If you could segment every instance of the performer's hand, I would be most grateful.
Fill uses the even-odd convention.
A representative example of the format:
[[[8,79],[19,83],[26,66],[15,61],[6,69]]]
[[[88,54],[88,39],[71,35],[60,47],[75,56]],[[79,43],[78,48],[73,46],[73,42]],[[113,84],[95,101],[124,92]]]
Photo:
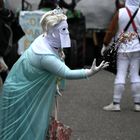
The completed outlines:
[[[0,57],[0,72],[5,71],[9,70],[8,69],[8,66],[6,64],[3,58],[4,57]]]
[[[101,50],[101,54],[103,57],[104,52],[107,48],[103,43],[103,45]]]
[[[95,58],[90,69],[86,69],[87,76],[91,76],[98,72],[99,71],[107,67],[108,65],[109,67],[109,62],[102,61],[99,66],[96,66],[96,60]]]

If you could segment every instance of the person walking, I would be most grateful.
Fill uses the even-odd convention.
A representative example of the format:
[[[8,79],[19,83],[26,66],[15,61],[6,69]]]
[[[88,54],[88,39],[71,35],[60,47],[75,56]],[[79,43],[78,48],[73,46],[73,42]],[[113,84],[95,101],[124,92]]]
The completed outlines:
[[[117,58],[117,72],[114,84],[114,89],[113,102],[107,106],[103,107],[104,110],[109,111],[120,111],[121,109],[120,105],[121,99],[125,89],[126,79],[126,78],[129,71],[129,78],[130,76],[132,94],[134,102],[134,110],[136,111],[140,111],[140,78],[139,74],[140,64],[140,45],[139,34],[138,34],[140,30],[140,11],[139,9],[135,17],[126,32],[124,34],[123,31],[124,29],[131,17],[130,14],[132,15],[136,11],[140,4],[140,0],[126,0],[125,2],[125,6],[124,8],[120,8],[112,20],[104,39],[104,43],[101,52],[102,56],[107,47],[115,33],[117,37],[120,38],[122,37],[122,41],[118,47]],[[137,29],[134,28],[133,24],[135,24]]]
[[[5,55],[4,55],[7,49],[9,44],[8,45],[9,41],[10,31],[9,27],[10,28],[7,23],[10,21],[11,21],[12,17],[12,14],[9,12],[10,11],[4,8],[4,4],[3,0],[0,0],[0,75],[2,78],[3,80],[3,73],[7,73],[6,72],[8,69],[8,67],[4,59]]]
[[[10,10],[6,8],[5,9],[5,4],[3,0],[0,0],[0,75],[2,79],[3,83],[5,80],[9,70],[11,69],[13,65],[17,60],[20,56],[19,56],[17,51],[18,47],[18,41],[24,34],[24,33],[21,27],[18,22],[18,17],[13,13],[14,12]]]
[[[0,140],[45,140],[48,129],[49,124],[55,98],[57,94],[57,86],[61,78],[70,79],[85,79],[93,75],[104,68],[108,66],[107,62],[102,61],[100,65],[96,67],[96,60],[94,60],[92,65],[90,69],[82,69],[72,70],[67,67],[63,61],[63,56],[62,49],[66,47],[70,47],[70,40],[66,15],[64,15],[62,10],[59,8],[47,12],[43,15],[40,21],[44,33],[37,37],[27,50],[25,51],[14,65],[10,71],[4,83],[2,93],[0,96]]]

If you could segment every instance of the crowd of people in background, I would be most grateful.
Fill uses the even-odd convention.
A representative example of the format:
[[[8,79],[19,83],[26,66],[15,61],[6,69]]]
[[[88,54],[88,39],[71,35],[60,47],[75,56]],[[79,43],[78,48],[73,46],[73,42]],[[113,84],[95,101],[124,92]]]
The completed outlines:
[[[79,19],[74,17],[76,20],[67,19],[70,26],[70,35],[72,39],[72,44],[73,46],[71,50],[68,49],[64,50],[67,55],[66,60],[66,62],[71,68],[82,67],[85,65],[89,65],[92,63],[89,57],[93,58],[97,58],[97,64],[101,62],[101,57],[100,53],[102,41],[104,34],[102,36],[102,33],[96,36],[97,37],[93,39],[93,44],[89,42],[88,43],[88,38],[86,41],[86,20],[82,13]],[[10,10],[6,8],[5,7],[3,0],[1,0],[0,7],[1,5],[1,9],[0,16],[1,18],[4,23],[2,24],[8,24],[4,27],[6,28],[1,29],[1,41],[4,47],[1,48],[1,62],[5,62],[2,64],[4,64],[1,73],[2,81],[5,81],[8,72],[19,57],[20,56],[17,52],[18,46],[18,41],[24,34],[24,33],[21,28],[18,21],[19,17],[19,13],[14,13]],[[75,8],[78,1],[74,0],[71,1],[71,3],[67,3],[63,0],[58,1],[56,0],[41,0],[38,5],[38,9],[45,10],[50,10],[55,9],[58,4],[61,8],[65,8],[71,11],[75,14],[76,12]],[[119,0],[116,0],[115,4],[116,8],[117,9],[118,9],[124,6],[123,2]],[[94,46],[93,53],[91,53],[90,49],[93,47],[90,47],[88,51],[88,48],[84,46],[88,45],[87,46],[92,44]],[[77,26],[77,35],[75,35],[76,28],[73,27],[78,25],[76,24],[79,24],[79,30]],[[99,44],[96,44],[97,40],[101,40]],[[9,53],[8,55],[4,53],[5,51]],[[80,60],[77,59],[81,57],[81,62],[79,62]],[[9,46],[13,46],[11,50]],[[80,40],[84,40],[81,43]],[[75,46],[77,46],[77,51]],[[89,51],[89,56],[88,58],[88,53]],[[82,33],[82,36],[79,35]],[[75,50],[75,53],[72,52]],[[24,7],[26,6],[21,6]],[[5,31],[2,30],[4,29]]]

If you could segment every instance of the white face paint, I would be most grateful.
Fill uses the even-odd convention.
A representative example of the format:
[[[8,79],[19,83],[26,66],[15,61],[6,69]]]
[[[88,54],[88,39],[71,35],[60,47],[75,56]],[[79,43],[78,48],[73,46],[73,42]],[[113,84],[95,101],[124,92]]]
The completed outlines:
[[[68,29],[68,25],[66,21],[63,21],[63,22],[59,29],[59,33],[61,42],[61,48],[66,48],[71,47],[70,38]]]
[[[68,25],[66,20],[65,20],[61,22],[55,26],[51,28],[50,29],[48,32],[47,39],[48,37],[48,41],[51,47],[58,48],[66,48],[71,47],[70,38],[68,29]]]

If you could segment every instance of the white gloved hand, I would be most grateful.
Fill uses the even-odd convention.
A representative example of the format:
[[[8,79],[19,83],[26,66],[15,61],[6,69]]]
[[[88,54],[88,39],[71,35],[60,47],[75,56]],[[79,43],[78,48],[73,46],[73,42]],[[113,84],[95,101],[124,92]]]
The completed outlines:
[[[4,57],[0,57],[0,72],[5,71],[9,70],[8,69],[8,66],[6,64],[3,58]]]
[[[101,50],[101,54],[103,57],[104,52],[107,48],[103,43],[103,45]]]
[[[93,75],[99,71],[107,67],[108,65],[109,67],[109,63],[104,61],[101,62],[99,66],[96,66],[96,60],[95,58],[90,69],[85,69],[86,73],[88,77]]]

